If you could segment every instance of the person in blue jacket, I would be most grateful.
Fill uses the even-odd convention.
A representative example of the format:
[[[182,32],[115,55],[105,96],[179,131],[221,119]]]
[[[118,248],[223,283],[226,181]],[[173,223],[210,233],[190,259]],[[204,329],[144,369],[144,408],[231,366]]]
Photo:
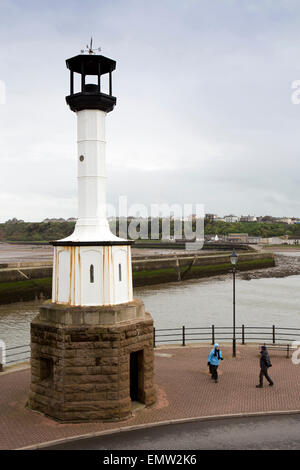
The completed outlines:
[[[218,383],[218,374],[217,370],[220,362],[223,358],[222,353],[219,347],[219,344],[215,343],[213,348],[210,352],[208,358],[208,362],[209,370],[211,374],[211,378],[216,382],[214,383]]]

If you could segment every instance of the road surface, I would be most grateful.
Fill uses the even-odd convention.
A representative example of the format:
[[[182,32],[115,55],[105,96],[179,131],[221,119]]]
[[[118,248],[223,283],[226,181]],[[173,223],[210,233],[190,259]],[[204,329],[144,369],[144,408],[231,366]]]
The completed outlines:
[[[227,449],[234,450],[269,450],[273,449],[288,450],[300,449],[300,414],[296,415],[289,415],[243,418],[235,418],[174,424],[118,433],[109,435],[71,441],[67,443],[49,447],[46,449],[59,450],[168,450],[210,450],[214,449],[223,450]]]

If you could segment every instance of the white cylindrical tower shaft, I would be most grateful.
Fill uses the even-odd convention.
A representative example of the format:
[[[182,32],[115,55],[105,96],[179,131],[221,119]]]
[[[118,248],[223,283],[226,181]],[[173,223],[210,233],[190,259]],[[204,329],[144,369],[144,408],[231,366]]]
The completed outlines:
[[[96,109],[85,109],[76,112],[77,118],[77,144],[78,148],[77,163],[78,187],[78,219],[73,234],[66,238],[65,241],[119,241],[123,240],[111,233],[106,214],[106,167],[105,148],[106,144],[105,137],[105,128],[106,112]]]
[[[78,155],[78,225],[94,225],[107,227],[106,210],[106,183],[105,138],[105,123],[106,113],[99,110],[87,110],[77,111],[77,133]]]

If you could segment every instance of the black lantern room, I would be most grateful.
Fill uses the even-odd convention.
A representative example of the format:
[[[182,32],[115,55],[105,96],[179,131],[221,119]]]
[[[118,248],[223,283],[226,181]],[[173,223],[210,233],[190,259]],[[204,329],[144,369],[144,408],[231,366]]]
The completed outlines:
[[[78,55],[66,60],[67,67],[70,71],[70,95],[66,97],[66,101],[71,110],[75,112],[86,109],[98,109],[107,112],[112,111],[116,103],[116,97],[112,96],[112,73],[116,67],[116,61],[101,55],[91,54],[87,55]],[[101,91],[101,76],[106,74],[109,74],[109,87],[108,94]],[[81,75],[81,88],[79,92],[74,92],[74,73],[77,73]],[[86,83],[86,76],[97,76],[97,83]]]

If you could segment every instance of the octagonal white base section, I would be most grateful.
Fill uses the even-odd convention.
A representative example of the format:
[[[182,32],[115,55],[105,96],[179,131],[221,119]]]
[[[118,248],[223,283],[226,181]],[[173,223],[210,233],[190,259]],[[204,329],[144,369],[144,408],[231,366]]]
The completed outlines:
[[[91,306],[112,305],[124,303],[132,301],[133,297],[132,281],[131,250],[130,245],[115,245],[110,246],[54,246],[53,282],[52,283],[52,302],[77,306]]]

